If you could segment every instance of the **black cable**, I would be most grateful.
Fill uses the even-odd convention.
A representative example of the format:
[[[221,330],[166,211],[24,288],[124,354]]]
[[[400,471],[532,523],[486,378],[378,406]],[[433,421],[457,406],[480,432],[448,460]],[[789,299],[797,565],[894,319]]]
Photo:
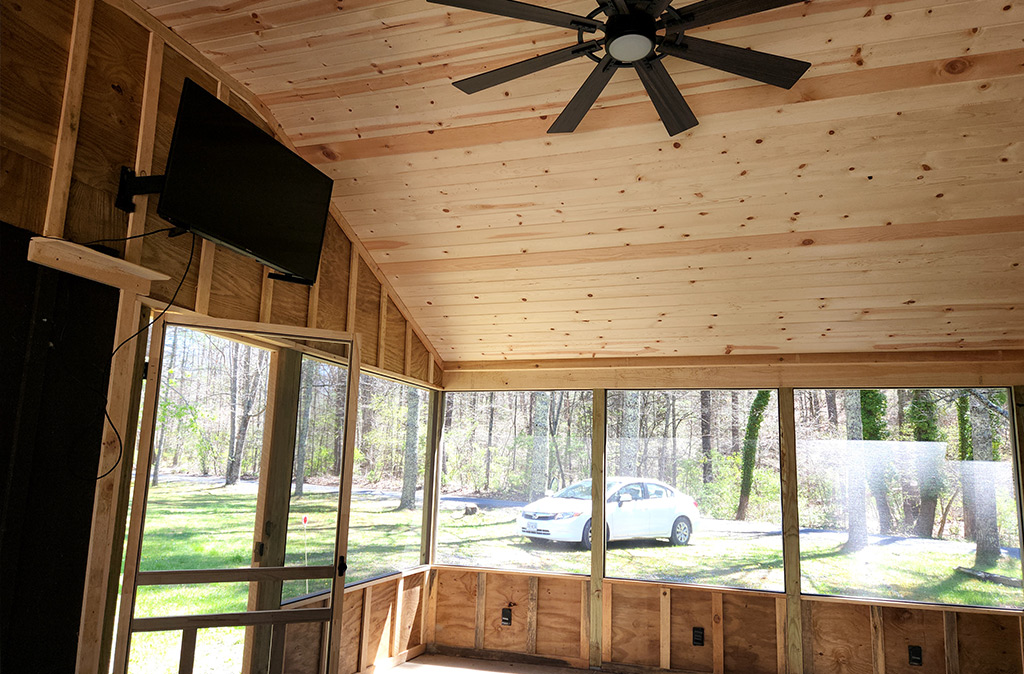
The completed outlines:
[[[192,232],[192,237],[189,257],[186,267],[178,284],[168,303],[155,318],[120,343],[113,351],[111,355],[111,360],[121,348],[144,332],[164,316],[173,304],[187,277],[194,258],[196,236]],[[95,478],[98,481],[111,474],[117,467],[123,458],[124,448],[124,442],[107,410],[108,399],[104,393],[104,404],[103,408],[106,421],[110,424],[118,443],[118,455],[113,465],[107,471]]]
[[[140,234],[125,237],[115,238],[110,238],[98,239],[80,244],[81,245],[88,246],[100,243],[119,242],[123,242],[139,238],[147,237],[156,234],[165,232],[174,231],[176,227],[172,226],[147,232]]]

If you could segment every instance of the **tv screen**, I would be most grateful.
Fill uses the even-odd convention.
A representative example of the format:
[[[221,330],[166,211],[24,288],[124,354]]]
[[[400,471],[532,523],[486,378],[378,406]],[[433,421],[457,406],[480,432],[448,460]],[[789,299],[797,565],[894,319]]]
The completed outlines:
[[[332,180],[265,132],[194,82],[186,78],[181,96],[165,173],[165,181],[157,208],[158,215],[176,226],[190,231],[256,259],[282,273],[310,282],[316,279],[332,187]]]

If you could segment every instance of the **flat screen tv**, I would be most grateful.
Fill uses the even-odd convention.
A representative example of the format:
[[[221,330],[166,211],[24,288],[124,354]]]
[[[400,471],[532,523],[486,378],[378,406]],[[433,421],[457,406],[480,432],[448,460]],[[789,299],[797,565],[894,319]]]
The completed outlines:
[[[172,224],[254,258],[289,277],[310,283],[316,280],[332,188],[331,179],[196,83],[186,78],[179,103],[157,214]]]

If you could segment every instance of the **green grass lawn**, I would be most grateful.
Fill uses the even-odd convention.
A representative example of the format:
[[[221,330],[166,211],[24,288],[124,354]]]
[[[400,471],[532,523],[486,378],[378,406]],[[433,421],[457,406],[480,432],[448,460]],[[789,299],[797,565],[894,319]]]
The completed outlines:
[[[844,554],[836,536],[803,536],[801,541],[803,588],[805,592],[985,606],[1022,606],[1022,590],[973,579],[954,571],[956,566],[973,567],[973,553],[960,544],[929,541],[926,556],[905,544],[875,545],[854,554]],[[250,565],[256,500],[255,494],[189,483],[170,482],[151,489],[142,549],[142,570],[243,567]],[[710,526],[696,532],[689,546],[675,547],[665,541],[613,542],[608,547],[607,572],[609,576],[781,591],[783,587],[781,536],[716,531]],[[516,508],[482,508],[471,516],[459,510],[441,509],[436,555],[438,563],[589,574],[591,554],[575,545],[550,542],[530,542],[516,532]],[[395,499],[357,495],[352,504],[347,582],[355,583],[415,565],[419,563],[421,510],[399,510]],[[286,565],[333,564],[337,493],[309,493],[291,502]],[[137,590],[136,617],[245,611],[249,583],[226,583],[201,586],[150,586]],[[195,672],[239,671],[244,633],[242,627],[199,631]],[[129,671],[150,673],[177,672],[180,632],[138,634],[133,640]],[[1003,557],[986,571],[1021,578],[1020,560]],[[307,594],[307,581],[288,581],[282,594],[286,600]],[[329,588],[329,580],[310,580],[309,593]]]

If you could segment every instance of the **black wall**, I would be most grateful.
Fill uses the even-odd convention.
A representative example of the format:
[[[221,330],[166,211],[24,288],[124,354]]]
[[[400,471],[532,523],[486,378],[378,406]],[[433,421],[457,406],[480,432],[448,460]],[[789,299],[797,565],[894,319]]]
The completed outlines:
[[[94,492],[119,294],[118,290],[30,263],[26,256],[31,233],[0,223],[0,672],[74,672]]]

